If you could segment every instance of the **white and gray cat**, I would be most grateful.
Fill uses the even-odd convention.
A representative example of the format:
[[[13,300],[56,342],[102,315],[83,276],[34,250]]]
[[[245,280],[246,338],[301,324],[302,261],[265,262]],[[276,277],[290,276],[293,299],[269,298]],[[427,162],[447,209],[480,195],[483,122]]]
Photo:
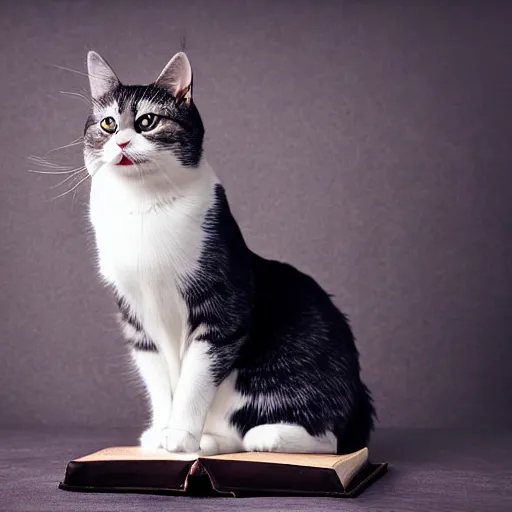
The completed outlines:
[[[152,424],[140,437],[142,447],[162,447],[170,451],[209,454],[239,451],[264,451],[334,453],[351,452],[366,445],[373,426],[375,412],[369,392],[360,377],[359,357],[347,319],[333,304],[328,294],[311,278],[287,264],[262,258],[250,251],[230,211],[223,186],[203,155],[204,127],[192,97],[192,71],[188,58],[181,52],[175,55],[152,85],[123,85],[108,64],[95,52],[88,53],[88,65],[92,104],[85,130],[84,162],[91,176],[90,217],[94,229],[102,278],[114,291],[120,311],[120,325],[146,387],[152,411]]]

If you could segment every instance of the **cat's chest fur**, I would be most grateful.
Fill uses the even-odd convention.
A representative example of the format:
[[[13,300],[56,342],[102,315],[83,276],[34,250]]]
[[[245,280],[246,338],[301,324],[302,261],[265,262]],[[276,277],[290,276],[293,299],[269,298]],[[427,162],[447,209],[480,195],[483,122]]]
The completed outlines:
[[[106,194],[106,188],[104,183],[102,188],[91,188],[90,216],[95,232],[101,275],[126,301],[143,326],[147,334],[164,354],[181,357],[188,341],[188,312],[182,293],[184,279],[198,271],[201,252],[203,247],[205,234],[202,225],[211,200],[207,190],[203,190],[192,198],[172,199],[150,206],[130,208],[127,197]]]

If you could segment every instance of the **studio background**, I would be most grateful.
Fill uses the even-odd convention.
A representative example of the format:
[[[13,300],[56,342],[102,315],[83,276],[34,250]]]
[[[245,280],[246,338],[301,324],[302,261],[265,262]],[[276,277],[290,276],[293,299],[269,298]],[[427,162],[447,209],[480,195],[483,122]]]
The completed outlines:
[[[125,83],[151,82],[179,48],[184,35],[194,71],[194,97],[206,127],[206,156],[225,184],[231,205],[250,247],[264,256],[288,261],[316,278],[350,317],[358,342],[365,381],[373,392],[382,426],[446,427],[503,427],[512,424],[510,401],[512,346],[510,338],[511,292],[512,147],[510,121],[512,117],[512,32],[509,25],[512,3],[504,1],[264,1],[250,2],[214,1],[3,1],[0,6],[0,179],[0,425],[142,426],[147,416],[144,398],[114,322],[115,303],[96,275],[93,237],[86,218],[88,183],[57,199],[70,183],[51,189],[62,177],[28,173],[37,167],[27,159],[32,154],[77,166],[83,165],[79,146],[44,154],[81,136],[89,106],[79,99],[58,92],[87,92],[87,77],[58,67],[85,72],[86,51],[93,48],[105,57]]]

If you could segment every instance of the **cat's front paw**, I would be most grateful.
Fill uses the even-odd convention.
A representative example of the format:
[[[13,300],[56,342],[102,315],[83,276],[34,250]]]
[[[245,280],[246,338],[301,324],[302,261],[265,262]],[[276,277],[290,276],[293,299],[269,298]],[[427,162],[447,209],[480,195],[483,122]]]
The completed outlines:
[[[200,449],[199,456],[211,456],[219,454],[220,452],[219,444],[217,440],[216,436],[209,434],[203,434],[200,441]]]
[[[169,428],[160,431],[161,446],[169,452],[174,452],[197,453],[200,447],[198,439],[190,433],[184,430]]]
[[[162,448],[162,432],[163,432],[161,428],[150,427],[145,431],[142,434],[139,439],[139,443],[142,448],[149,449],[155,449]]]

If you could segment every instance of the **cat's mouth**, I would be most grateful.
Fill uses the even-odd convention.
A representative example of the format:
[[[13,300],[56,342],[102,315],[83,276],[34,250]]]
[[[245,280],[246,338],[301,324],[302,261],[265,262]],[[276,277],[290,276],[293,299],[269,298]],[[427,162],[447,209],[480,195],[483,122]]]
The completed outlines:
[[[115,165],[120,165],[124,166],[129,165],[133,165],[133,162],[123,154],[121,160]]]
[[[123,152],[115,157],[109,164],[116,166],[140,166],[150,161],[139,156],[134,157]]]

